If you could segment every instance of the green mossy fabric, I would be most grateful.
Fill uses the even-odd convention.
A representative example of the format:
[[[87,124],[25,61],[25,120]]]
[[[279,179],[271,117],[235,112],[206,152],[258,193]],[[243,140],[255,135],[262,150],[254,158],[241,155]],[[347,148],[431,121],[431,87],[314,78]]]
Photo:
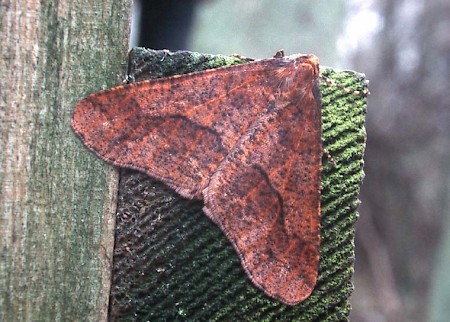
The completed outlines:
[[[139,172],[122,169],[119,194],[110,309],[110,320],[117,321],[347,321],[350,309],[349,298],[351,294],[354,257],[354,225],[357,219],[358,194],[363,176],[363,155],[365,140],[364,120],[366,108],[366,97],[360,93],[367,85],[363,75],[353,72],[338,72],[330,68],[321,68],[321,73],[326,81],[321,81],[322,105],[322,134],[325,150],[322,169],[321,222],[321,256],[318,282],[311,296],[297,305],[290,306],[268,297],[251,283],[241,266],[238,256],[222,232],[202,211],[202,202],[189,200],[181,197],[163,184]],[[245,62],[241,57],[214,56],[190,52],[157,51],[135,48],[130,53],[129,76],[131,81],[174,75]]]

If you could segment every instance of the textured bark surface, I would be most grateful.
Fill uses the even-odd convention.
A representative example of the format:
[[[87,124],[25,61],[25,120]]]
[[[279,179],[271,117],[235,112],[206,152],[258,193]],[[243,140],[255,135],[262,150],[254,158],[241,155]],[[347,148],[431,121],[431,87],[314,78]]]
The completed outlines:
[[[0,270],[0,321],[47,321],[62,320],[97,321],[106,319],[109,292],[117,177],[116,173],[85,150],[70,130],[70,117],[74,104],[87,94],[120,83],[124,75],[129,29],[130,0],[116,1],[7,1],[0,3],[0,68],[2,75],[0,79]]]
[[[223,233],[202,211],[203,202],[187,200],[156,180],[136,171],[122,170],[119,192],[110,315],[111,320],[195,320],[304,321],[339,321],[347,319],[350,310],[349,297],[351,293],[354,255],[354,224],[357,218],[358,193],[363,174],[363,152],[365,141],[364,121],[366,98],[353,92],[364,90],[366,85],[362,75],[352,72],[336,72],[329,68],[321,68],[321,73],[331,81],[321,83],[322,103],[322,140],[331,158],[323,157],[322,178],[321,256],[318,282],[311,296],[303,302],[294,306],[288,306],[275,299],[271,299],[253,285],[246,275],[232,246]],[[130,57],[130,78],[136,80],[173,75],[244,62],[236,57],[213,56],[186,52],[175,53],[134,49]]]

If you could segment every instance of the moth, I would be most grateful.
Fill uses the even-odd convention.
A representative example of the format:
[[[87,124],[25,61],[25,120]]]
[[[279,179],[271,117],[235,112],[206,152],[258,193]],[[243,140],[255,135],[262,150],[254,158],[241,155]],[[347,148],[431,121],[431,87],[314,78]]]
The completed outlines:
[[[182,75],[127,84],[93,94],[78,103],[73,111],[72,128],[85,146],[105,161],[116,166],[139,170],[161,181],[185,197],[204,200],[204,213],[219,226],[234,247],[248,276],[254,284],[268,295],[290,305],[301,302],[310,295],[317,281],[320,243],[320,194],[322,146],[321,133],[321,101],[319,89],[319,60],[313,55],[278,56],[273,58]]]

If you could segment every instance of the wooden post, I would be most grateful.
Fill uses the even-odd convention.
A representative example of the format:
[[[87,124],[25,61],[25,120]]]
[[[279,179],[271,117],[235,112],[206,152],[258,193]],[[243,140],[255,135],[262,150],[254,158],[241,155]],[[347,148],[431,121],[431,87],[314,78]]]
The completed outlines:
[[[239,257],[223,233],[202,211],[202,202],[184,199],[163,184],[137,171],[121,170],[112,283],[110,315],[111,320],[133,319],[146,320],[231,320],[324,321],[339,321],[346,320],[350,311],[354,254],[354,227],[357,217],[358,195],[363,174],[363,154],[365,143],[364,121],[366,105],[366,82],[363,75],[355,72],[338,72],[328,67],[320,67],[324,80],[320,84],[322,96],[322,140],[329,156],[324,156],[322,171],[321,257],[318,282],[315,289],[309,298],[295,306],[289,306],[268,297],[251,283],[240,264]],[[162,77],[246,62],[238,57],[232,57],[185,52],[154,51],[135,47],[130,54],[130,79],[138,81],[149,78]]]
[[[86,151],[72,133],[70,126],[71,111],[77,101],[88,94],[120,83],[125,76],[131,5],[130,0],[83,1],[79,0],[43,1],[6,0],[1,2],[0,17],[0,71],[0,205],[0,321],[97,321],[106,319],[109,296],[117,177],[116,172]]]

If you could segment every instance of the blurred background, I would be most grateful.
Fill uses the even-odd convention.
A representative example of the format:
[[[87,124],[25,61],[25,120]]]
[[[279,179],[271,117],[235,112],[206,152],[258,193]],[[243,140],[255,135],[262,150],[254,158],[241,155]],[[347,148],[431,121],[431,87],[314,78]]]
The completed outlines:
[[[357,226],[356,257],[351,321],[450,321],[450,311],[450,22],[450,0],[319,0],[315,1],[299,0],[135,0],[131,46],[142,46],[157,49],[183,49],[216,54],[237,54],[254,58],[269,58],[279,49],[284,49],[286,54],[301,53],[316,53],[323,65],[365,73],[370,82],[371,95],[368,100],[367,129],[368,136],[365,163],[366,174],[361,194],[360,218]]]

